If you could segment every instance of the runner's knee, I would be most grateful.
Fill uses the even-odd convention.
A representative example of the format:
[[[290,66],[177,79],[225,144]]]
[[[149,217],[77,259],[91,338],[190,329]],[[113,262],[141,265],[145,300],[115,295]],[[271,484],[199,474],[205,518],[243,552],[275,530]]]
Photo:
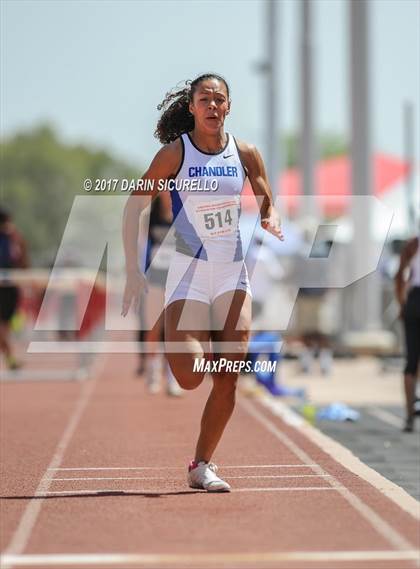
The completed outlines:
[[[186,390],[192,390],[199,386],[203,380],[205,372],[194,371],[194,360],[196,359],[189,354],[168,354],[167,356],[170,367],[180,386]]]
[[[238,379],[238,374],[230,372],[223,371],[214,374],[213,377],[214,384],[213,388],[217,393],[226,397],[234,397],[235,395]]]

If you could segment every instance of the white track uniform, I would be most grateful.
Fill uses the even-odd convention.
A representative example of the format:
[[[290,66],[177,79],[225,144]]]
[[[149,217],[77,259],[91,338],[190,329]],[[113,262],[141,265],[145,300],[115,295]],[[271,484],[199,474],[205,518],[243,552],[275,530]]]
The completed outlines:
[[[227,144],[221,152],[214,154],[203,152],[196,147],[187,133],[180,136],[183,146],[183,157],[181,165],[173,183],[174,187],[171,192],[172,206],[176,240],[176,252],[170,266],[166,285],[165,304],[181,299],[196,300],[211,304],[215,298],[228,291],[239,289],[251,293],[246,267],[244,263],[239,225],[240,207],[240,197],[246,176],[234,137],[227,133]]]

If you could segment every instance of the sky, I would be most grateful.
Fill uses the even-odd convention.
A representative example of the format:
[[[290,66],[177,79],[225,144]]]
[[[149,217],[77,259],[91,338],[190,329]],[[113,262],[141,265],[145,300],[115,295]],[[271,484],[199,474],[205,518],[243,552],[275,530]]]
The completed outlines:
[[[61,138],[72,143],[85,143],[112,151],[116,156],[144,169],[160,146],[153,134],[159,114],[156,107],[167,91],[184,79],[191,79],[203,72],[214,71],[228,78],[232,94],[232,111],[225,128],[239,138],[256,144],[264,154],[264,79],[257,71],[257,64],[265,57],[265,3],[260,0],[122,0],[118,2],[113,0],[1,0],[1,135],[5,136],[47,122],[55,126]],[[374,150],[403,156],[402,108],[405,100],[414,104],[417,129],[420,133],[420,3],[416,0],[371,0],[370,7],[371,132]],[[318,132],[333,131],[349,138],[348,49],[348,5],[346,0],[312,0],[313,18],[314,93],[315,127]],[[299,1],[281,0],[277,6],[279,91],[278,106],[282,133],[299,127]]]

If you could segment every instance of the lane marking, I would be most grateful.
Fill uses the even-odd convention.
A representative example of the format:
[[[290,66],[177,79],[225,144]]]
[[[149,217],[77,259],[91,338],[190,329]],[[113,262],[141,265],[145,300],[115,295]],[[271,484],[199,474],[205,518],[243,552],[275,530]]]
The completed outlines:
[[[326,491],[324,490],[330,491],[334,491],[338,489],[330,486],[326,486],[322,487],[272,487],[240,488],[232,489],[231,492],[254,492],[277,491]]]
[[[74,477],[72,478],[52,478],[51,481],[75,481],[108,480],[168,480],[168,477]],[[260,475],[238,476],[224,476],[225,479],[271,479],[298,478],[329,477],[332,475],[326,474],[305,474],[301,475]]]
[[[39,483],[34,496],[29,502],[24,512],[8,546],[3,555],[16,554],[21,553],[25,548],[29,540],[32,531],[40,513],[43,503],[43,499],[38,496],[45,494],[51,485],[53,474],[52,476],[51,471],[59,467],[63,459],[66,450],[77,427],[84,411],[96,386],[99,375],[103,368],[105,362],[106,356],[96,360],[92,367],[92,377],[90,381],[82,384],[79,398],[62,435],[57,445],[49,465]]]
[[[186,471],[186,467],[180,467],[168,466],[162,465],[164,466],[153,466],[131,467],[79,467],[75,468],[71,467],[59,468],[53,468],[50,470],[61,471],[87,471],[94,470],[92,471],[101,470],[158,470],[165,469]],[[223,469],[236,469],[259,468],[309,468],[317,465],[313,464],[276,464],[274,465],[245,465],[227,466],[223,465]]]
[[[94,488],[96,489],[71,490],[53,491],[46,491],[43,497],[50,495],[67,495],[71,496],[75,495],[94,494],[99,496],[102,494],[108,494],[108,493],[117,495],[120,494],[152,494],[167,495],[176,494],[180,491],[185,492],[195,493],[197,490],[187,488],[186,490],[172,491],[168,492],[159,490],[153,490],[141,488],[139,489],[127,489],[105,488],[100,489]],[[336,490],[338,489],[330,486],[321,486],[317,487],[264,487],[246,488],[232,489],[231,493],[239,492],[272,491],[292,491],[331,490]]]
[[[122,354],[155,353],[157,348],[160,353],[184,353],[185,349],[184,342],[178,341],[170,342],[166,340],[165,345],[155,345],[155,342],[146,343],[140,346],[137,341],[87,341],[79,340],[77,341],[31,341],[27,349],[27,353],[40,353],[44,354],[48,353],[65,354],[79,353],[112,354]],[[215,343],[215,347],[216,351],[225,352],[230,352],[237,349],[237,342],[220,341]],[[264,346],[262,343],[259,348],[259,353],[270,353],[271,345]]]
[[[176,564],[185,567],[196,567],[205,564],[215,567],[225,566],[231,563],[249,564],[266,563],[293,562],[324,562],[356,561],[360,562],[371,561],[404,561],[419,560],[420,550],[391,551],[387,550],[379,550],[377,551],[322,551],[249,553],[201,554],[51,554],[47,555],[37,554],[15,555],[4,555],[3,563],[20,567],[29,566],[39,566],[43,567],[80,565],[87,566],[97,565],[101,567],[108,566],[116,566],[120,569],[129,566],[150,566],[159,567]]]
[[[390,412],[380,408],[376,407],[369,407],[367,410],[370,415],[392,426],[396,427],[401,430],[402,426],[403,420]]]
[[[378,472],[364,463],[348,449],[339,443],[305,421],[302,425],[296,427],[300,433],[311,441],[327,454],[340,463],[346,468],[373,486],[400,508],[417,520],[420,520],[420,503],[403,489],[383,476]],[[274,398],[267,393],[258,397],[259,402],[264,406],[269,408],[272,413],[277,416],[282,418],[284,414],[283,409],[287,406],[277,399],[273,401]],[[294,412],[289,409],[289,414]]]
[[[389,542],[392,546],[400,550],[413,549],[413,545],[395,529],[391,526],[357,496],[347,488],[343,487],[333,475],[325,481],[329,484],[337,489],[338,493],[367,521],[369,522],[373,529]],[[306,452],[302,449],[275,425],[272,421],[267,418],[248,400],[240,399],[240,405],[269,431],[304,463],[312,463],[312,460]],[[324,474],[326,473],[319,465],[312,467],[315,473]]]

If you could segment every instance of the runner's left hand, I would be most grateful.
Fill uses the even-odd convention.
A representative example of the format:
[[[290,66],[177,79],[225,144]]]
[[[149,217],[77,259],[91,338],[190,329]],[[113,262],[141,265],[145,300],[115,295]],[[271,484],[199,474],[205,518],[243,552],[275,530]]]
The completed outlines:
[[[278,213],[273,207],[269,209],[267,214],[261,221],[261,225],[263,229],[264,229],[278,238],[282,241],[284,241],[284,237],[281,230],[280,222],[280,218]]]

